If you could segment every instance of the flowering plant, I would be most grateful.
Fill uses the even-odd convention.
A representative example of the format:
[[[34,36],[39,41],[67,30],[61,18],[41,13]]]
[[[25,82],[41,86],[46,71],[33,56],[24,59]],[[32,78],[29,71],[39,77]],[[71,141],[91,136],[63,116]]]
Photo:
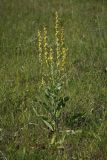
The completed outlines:
[[[56,11],[55,18],[55,36],[54,47],[50,46],[48,42],[48,32],[46,27],[44,26],[42,31],[38,30],[38,51],[39,73],[40,77],[39,84],[39,90],[43,92],[44,98],[44,100],[37,100],[38,105],[42,106],[45,111],[45,115],[41,115],[38,110],[37,108],[33,107],[33,109],[36,114],[36,116],[42,120],[46,127],[49,131],[49,144],[52,145],[61,145],[64,141],[65,137],[68,133],[67,131],[61,132],[59,124],[60,124],[60,120],[61,114],[63,110],[66,105],[66,103],[69,99],[69,97],[64,95],[63,90],[65,80],[63,78],[66,72],[66,61],[68,50],[65,46],[64,33],[64,27],[61,26],[59,19],[58,13]],[[60,142],[58,139],[60,133]],[[61,139],[62,136],[62,141]]]

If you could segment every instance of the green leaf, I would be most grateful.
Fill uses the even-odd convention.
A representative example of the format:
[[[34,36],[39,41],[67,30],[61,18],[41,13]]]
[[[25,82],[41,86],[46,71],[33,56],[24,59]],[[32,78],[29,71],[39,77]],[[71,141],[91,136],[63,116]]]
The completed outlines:
[[[53,127],[48,121],[44,120],[43,121],[48,128],[52,131],[54,131],[54,128]]]
[[[50,145],[51,144],[52,146],[55,142],[56,138],[56,134],[53,134],[51,141]]]

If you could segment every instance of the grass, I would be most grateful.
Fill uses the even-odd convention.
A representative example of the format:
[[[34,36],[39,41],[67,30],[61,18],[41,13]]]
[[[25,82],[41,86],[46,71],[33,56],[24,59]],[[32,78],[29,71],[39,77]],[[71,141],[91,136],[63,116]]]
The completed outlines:
[[[0,13],[1,17],[0,24],[0,159],[19,160],[26,160],[30,159],[45,160],[53,160],[57,159],[60,160],[61,156],[57,157],[57,151],[53,149],[49,150],[47,143],[48,138],[47,136],[47,132],[44,128],[43,124],[39,122],[32,109],[38,95],[37,87],[38,77],[37,52],[37,30],[45,23],[49,29],[50,37],[52,42],[54,13],[57,10],[61,18],[65,28],[66,44],[69,49],[69,73],[70,75],[68,81],[69,89],[66,90],[66,94],[70,96],[70,100],[62,116],[63,123],[64,127],[74,130],[78,129],[83,131],[82,132],[68,137],[64,145],[66,154],[68,160],[107,160],[107,135],[106,137],[107,128],[107,71],[105,70],[107,65],[107,28],[106,30],[107,22],[106,18],[107,14],[107,4],[106,0],[95,0],[91,1],[79,0],[63,0],[56,1],[58,0],[35,0],[24,0],[20,1],[12,0],[0,0]]]

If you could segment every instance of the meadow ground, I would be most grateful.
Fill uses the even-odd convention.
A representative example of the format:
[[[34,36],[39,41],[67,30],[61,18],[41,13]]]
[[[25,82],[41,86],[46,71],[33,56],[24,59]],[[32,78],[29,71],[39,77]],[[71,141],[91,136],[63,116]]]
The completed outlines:
[[[0,0],[0,159],[5,160],[53,160],[57,159],[80,160],[107,160],[107,69],[106,71],[107,63],[107,0],[101,0],[42,0]],[[69,89],[66,89],[66,94],[70,97],[69,102],[64,110],[63,117],[63,123],[64,127],[74,130],[79,129],[80,133],[68,136],[64,145],[64,150],[66,157],[57,156],[58,152],[48,148],[47,141],[48,137],[43,125],[38,119],[33,111],[32,106],[34,105],[37,95],[38,70],[37,61],[37,30],[44,24],[46,24],[48,28],[50,36],[50,41],[52,41],[54,18],[54,14],[57,9],[65,29],[65,34],[66,44],[69,49],[69,77],[68,81]]]

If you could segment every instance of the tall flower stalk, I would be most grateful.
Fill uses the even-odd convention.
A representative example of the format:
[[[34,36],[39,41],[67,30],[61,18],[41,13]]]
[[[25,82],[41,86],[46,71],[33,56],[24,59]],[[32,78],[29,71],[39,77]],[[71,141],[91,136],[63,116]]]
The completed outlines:
[[[47,66],[48,64],[48,45],[47,38],[48,40],[47,33],[47,29],[44,25],[43,30],[43,46],[44,52],[45,62]]]
[[[46,83],[49,84],[55,84],[59,83],[60,80],[65,73],[64,74],[66,66],[67,48],[65,46],[64,29],[65,28],[61,26],[59,17],[57,11],[55,14],[55,33],[54,38],[55,36],[54,43],[55,45],[53,46],[50,44],[48,42],[49,37],[47,27],[44,26],[41,32],[39,29],[38,34],[38,45],[40,68],[42,69],[40,69],[42,77],[41,78],[41,82],[39,83],[43,84],[41,86]]]
[[[42,31],[38,30],[38,46],[39,58],[39,63],[42,67],[42,37],[41,32]]]
[[[59,72],[60,58],[60,40],[59,36],[60,32],[59,27],[59,17],[57,11],[55,15],[56,16],[55,19],[55,35],[56,45],[56,49],[57,63],[57,69]]]

